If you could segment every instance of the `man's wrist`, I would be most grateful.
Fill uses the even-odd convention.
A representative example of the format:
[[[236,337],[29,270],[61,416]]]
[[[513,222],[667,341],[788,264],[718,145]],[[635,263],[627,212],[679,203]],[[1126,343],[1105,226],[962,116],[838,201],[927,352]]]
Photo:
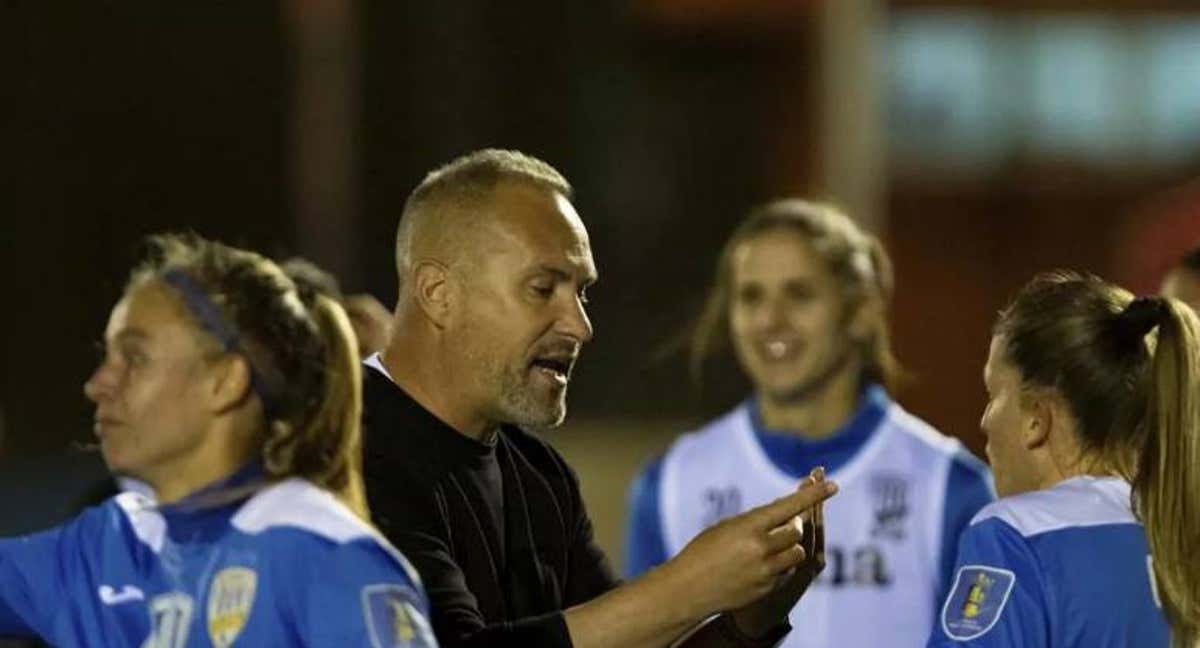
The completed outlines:
[[[704,605],[699,597],[690,592],[686,582],[686,573],[675,559],[662,564],[649,572],[641,579],[645,586],[653,590],[655,603],[663,615],[671,620],[690,625],[713,615],[717,611]]]

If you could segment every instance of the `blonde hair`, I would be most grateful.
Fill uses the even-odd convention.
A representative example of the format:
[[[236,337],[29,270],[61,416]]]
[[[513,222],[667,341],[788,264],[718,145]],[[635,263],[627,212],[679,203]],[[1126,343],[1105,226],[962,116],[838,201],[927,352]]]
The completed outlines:
[[[150,237],[151,255],[131,275],[129,287],[151,280],[161,280],[178,290],[199,330],[217,340],[226,352],[242,354],[251,368],[252,387],[262,404],[265,430],[261,436],[260,459],[269,478],[301,477],[335,494],[360,518],[369,520],[361,469],[361,385],[357,341],[345,311],[335,300],[317,293],[305,284],[297,285],[278,265],[257,253],[228,246],[191,234],[169,234]]]
[[[1200,438],[1200,414],[1197,410],[1200,385],[1200,325],[1190,307],[1177,300],[1163,300],[1165,313],[1158,325],[1157,343],[1150,374],[1145,424],[1149,431],[1134,481],[1137,509],[1145,523],[1156,576],[1165,610],[1174,627],[1176,643],[1189,647],[1200,640]]]

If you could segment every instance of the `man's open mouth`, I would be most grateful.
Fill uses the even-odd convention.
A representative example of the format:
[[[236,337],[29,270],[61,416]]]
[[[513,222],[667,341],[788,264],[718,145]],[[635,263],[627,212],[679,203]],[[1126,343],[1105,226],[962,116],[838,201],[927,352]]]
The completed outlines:
[[[574,359],[569,357],[537,357],[531,363],[533,368],[543,373],[557,383],[565,385],[569,379]]]

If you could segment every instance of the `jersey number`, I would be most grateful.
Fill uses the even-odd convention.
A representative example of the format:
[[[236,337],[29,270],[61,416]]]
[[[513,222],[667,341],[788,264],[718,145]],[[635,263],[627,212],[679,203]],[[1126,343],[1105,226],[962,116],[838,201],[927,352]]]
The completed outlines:
[[[724,519],[739,514],[742,509],[742,500],[740,491],[735,487],[726,488],[712,488],[705,490],[703,494],[704,506],[704,514],[703,523],[705,527],[712,526]]]
[[[155,597],[150,603],[149,608],[152,626],[150,635],[142,645],[142,648],[182,648],[186,644],[192,619],[194,605],[191,597],[181,593],[170,593]]]
[[[865,545],[850,550],[840,547],[827,547],[827,566],[819,577],[818,582],[836,587],[850,585],[883,587],[891,584],[892,576],[889,572],[884,553],[880,548],[872,545]]]

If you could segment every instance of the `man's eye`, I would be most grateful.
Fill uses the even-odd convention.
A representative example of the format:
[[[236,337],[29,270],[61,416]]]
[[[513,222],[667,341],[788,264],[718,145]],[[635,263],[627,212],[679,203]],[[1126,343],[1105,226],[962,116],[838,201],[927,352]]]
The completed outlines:
[[[554,290],[554,286],[541,285],[535,284],[531,287],[534,293],[542,297],[549,297],[553,294]]]

